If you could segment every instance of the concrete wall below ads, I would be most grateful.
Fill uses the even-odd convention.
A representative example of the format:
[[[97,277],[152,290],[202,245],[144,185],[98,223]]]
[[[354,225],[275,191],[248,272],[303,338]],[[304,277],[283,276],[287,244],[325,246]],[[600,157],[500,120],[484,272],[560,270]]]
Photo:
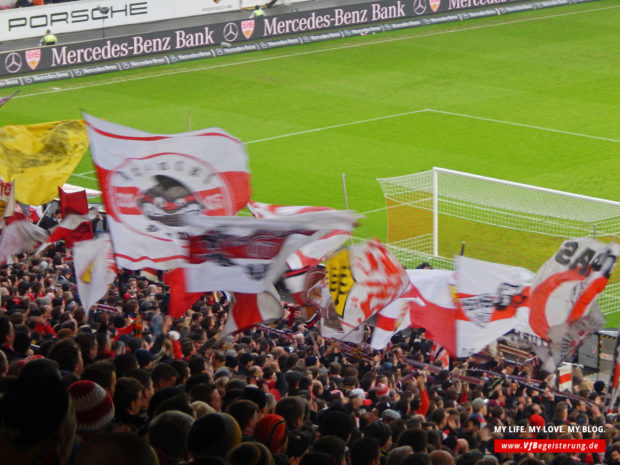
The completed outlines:
[[[597,0],[542,0],[534,3],[521,0],[381,0],[381,1],[315,10],[301,11],[258,19],[246,19],[214,24],[154,32],[75,43],[0,53],[0,88],[71,78],[82,76],[214,57],[249,51],[255,51],[291,45],[298,45],[353,36],[484,17],[592,1]],[[492,3],[493,7],[471,9],[471,4]]]

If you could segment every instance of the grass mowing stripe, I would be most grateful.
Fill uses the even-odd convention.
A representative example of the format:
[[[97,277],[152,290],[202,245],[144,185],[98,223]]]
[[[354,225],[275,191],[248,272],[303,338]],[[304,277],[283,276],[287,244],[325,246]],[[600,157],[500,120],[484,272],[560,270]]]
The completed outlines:
[[[119,79],[112,81],[103,81],[82,85],[60,88],[56,87],[52,89],[28,94],[21,93],[15,96],[14,99],[24,98],[28,97],[109,85],[134,81],[209,70],[282,59],[348,49],[385,44],[391,42],[431,37],[439,35],[450,34],[511,25],[526,22],[547,20],[562,17],[620,8],[619,4],[605,7],[553,14],[512,20],[488,24],[479,24],[474,26],[415,34],[410,36],[385,38],[356,44],[336,45],[322,49],[290,53],[286,54],[211,65],[186,69],[179,69]]]

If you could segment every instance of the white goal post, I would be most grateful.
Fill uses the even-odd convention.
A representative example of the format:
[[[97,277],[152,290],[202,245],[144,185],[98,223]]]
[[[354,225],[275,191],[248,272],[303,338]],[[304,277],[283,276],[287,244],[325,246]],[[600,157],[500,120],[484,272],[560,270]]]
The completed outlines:
[[[620,242],[620,202],[586,196],[436,167],[431,170],[403,176],[377,179],[386,200],[388,225],[387,245],[404,266],[414,267],[425,261],[444,268],[452,266],[452,257],[461,253],[475,258],[524,267],[534,271],[556,251],[561,241],[573,237],[594,237],[605,242],[613,241]],[[620,272],[617,266],[606,290],[599,300],[603,314],[620,310]]]

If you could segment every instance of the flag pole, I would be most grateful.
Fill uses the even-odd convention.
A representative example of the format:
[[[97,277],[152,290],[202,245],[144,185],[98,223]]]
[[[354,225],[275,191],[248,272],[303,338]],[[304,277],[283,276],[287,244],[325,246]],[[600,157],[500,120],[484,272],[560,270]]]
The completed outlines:
[[[346,173],[342,173],[341,176],[343,192],[345,208],[347,210],[349,210],[349,205],[347,188],[346,181]],[[353,241],[352,234],[350,240],[351,245],[353,245]]]

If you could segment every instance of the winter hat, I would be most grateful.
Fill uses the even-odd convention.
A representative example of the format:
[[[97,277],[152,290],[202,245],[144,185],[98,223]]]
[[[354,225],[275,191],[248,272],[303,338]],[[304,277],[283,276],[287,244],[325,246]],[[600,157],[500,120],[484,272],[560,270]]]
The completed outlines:
[[[267,447],[263,443],[252,441],[248,441],[240,444],[231,451],[229,458],[229,463],[232,465],[273,465],[275,464],[273,456]]]
[[[385,385],[384,383],[380,383],[376,385],[375,390],[377,397],[381,397],[389,394],[389,388],[386,383]]]
[[[401,415],[398,411],[391,409],[387,409],[382,412],[381,418],[385,420],[399,420],[401,419]]]
[[[190,430],[187,440],[187,450],[195,457],[210,455],[226,458],[231,451],[241,442],[241,430],[236,420],[231,415],[224,413],[215,413],[205,415],[195,420]]]
[[[265,406],[267,402],[266,396],[264,391],[256,387],[246,386],[243,391],[241,398],[249,400],[255,403],[259,408],[261,411]]]
[[[254,433],[256,440],[266,445],[272,452],[279,449],[284,443],[286,441],[288,432],[286,422],[282,416],[274,414],[267,414],[258,421],[255,426]]]
[[[78,432],[93,432],[101,429],[111,422],[115,413],[113,401],[109,394],[99,385],[89,380],[82,380],[72,383],[68,388],[68,392],[75,406],[75,410]]]
[[[543,417],[537,414],[534,414],[530,416],[529,421],[531,426],[544,427],[545,425],[545,421]]]
[[[359,388],[355,388],[357,389],[352,389],[349,393],[349,397],[352,398],[358,397],[363,399],[362,403],[363,403],[364,406],[368,406],[372,404],[371,400],[366,398],[366,393],[363,389]]]
[[[144,368],[152,361],[151,354],[148,350],[143,348],[138,348],[134,353],[140,367],[140,368]]]

